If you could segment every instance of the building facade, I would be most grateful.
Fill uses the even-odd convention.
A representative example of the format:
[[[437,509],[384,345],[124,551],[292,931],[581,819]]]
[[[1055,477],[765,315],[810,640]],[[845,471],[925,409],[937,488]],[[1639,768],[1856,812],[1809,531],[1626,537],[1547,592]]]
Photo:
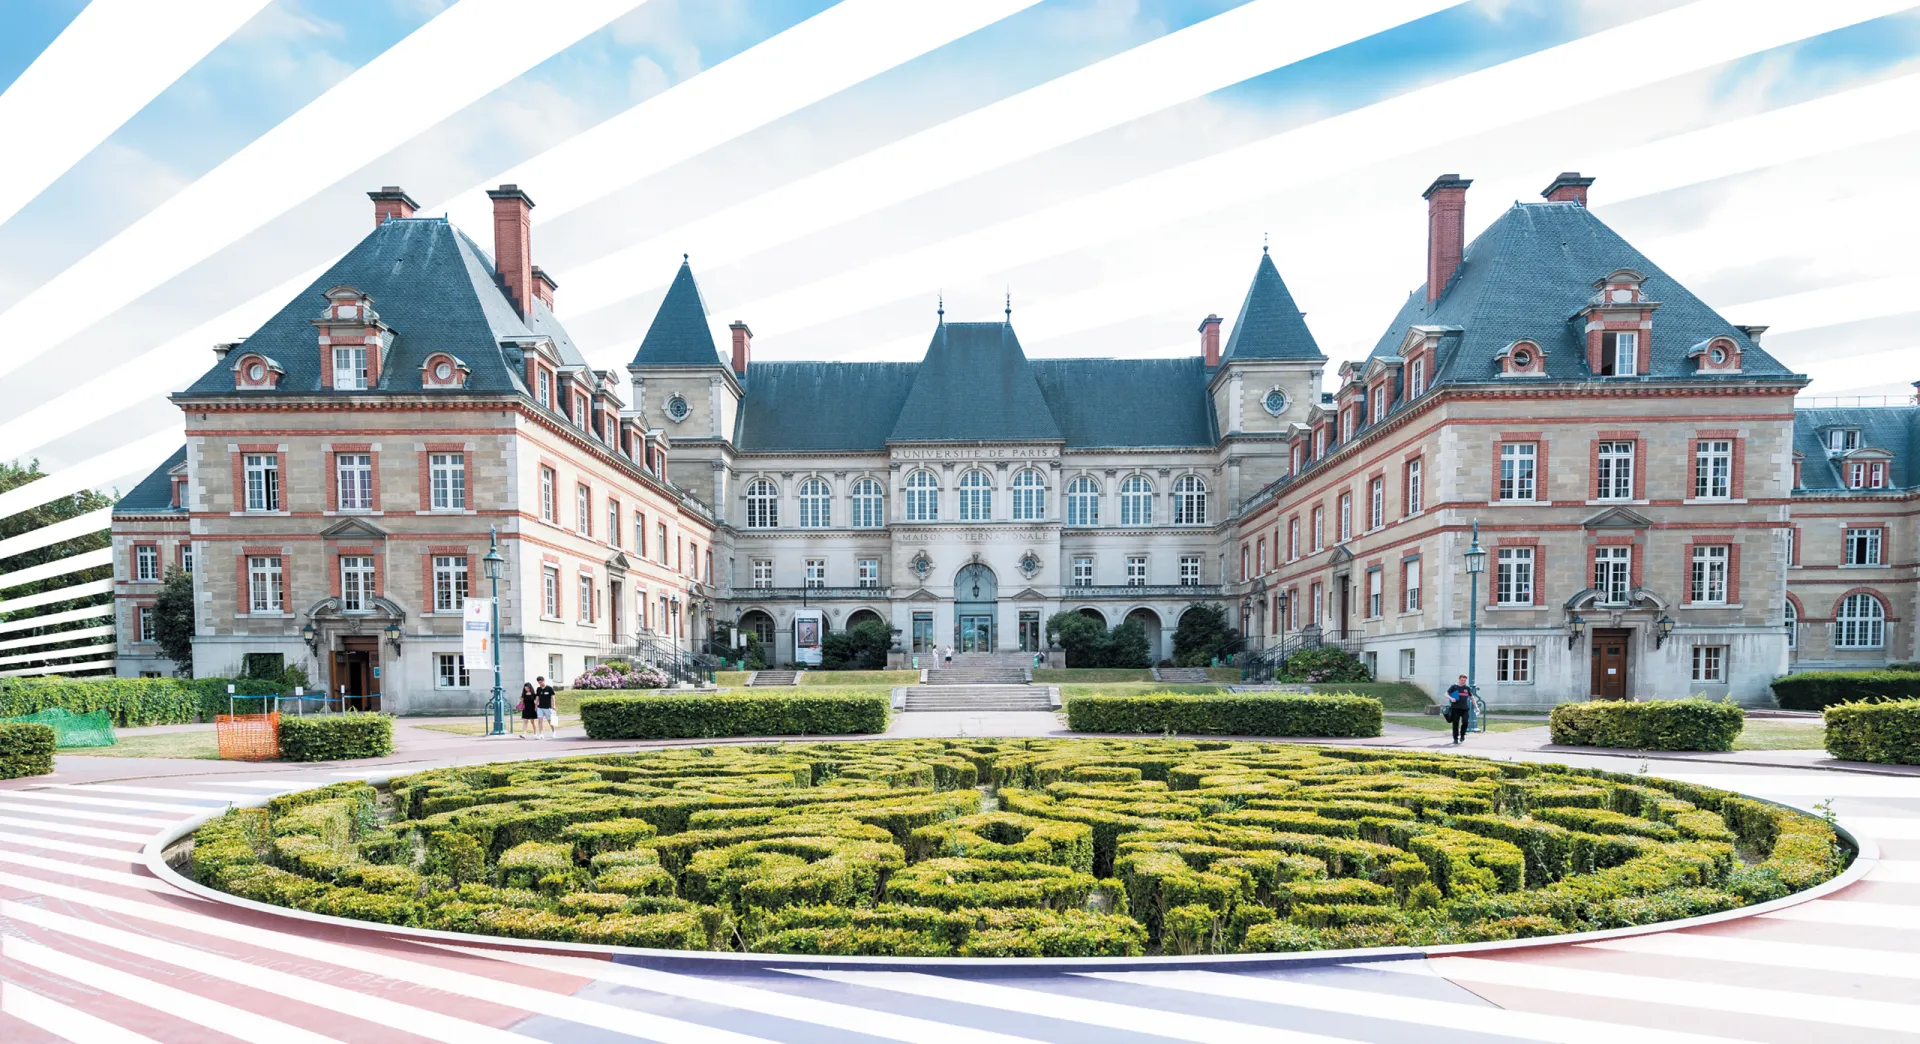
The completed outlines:
[[[399,190],[375,192],[376,232],[176,400],[187,418],[188,446],[117,508],[123,674],[160,669],[140,628],[158,562],[192,561],[202,609],[195,671],[218,674],[256,651],[312,660],[333,690],[377,665],[390,703],[406,708],[465,706],[478,690],[451,684],[449,592],[470,590],[489,525],[510,562],[501,600],[508,677],[567,676],[595,658],[697,642],[716,620],[759,635],[775,663],[796,659],[795,622],[817,620],[833,631],[872,618],[897,631],[902,660],[941,649],[1040,651],[1047,617],[1063,610],[1143,624],[1155,659],[1169,656],[1179,616],[1198,602],[1229,606],[1257,656],[1333,641],[1366,658],[1378,677],[1441,691],[1470,661],[1490,704],[1525,708],[1592,696],[1658,698],[1698,694],[1764,703],[1770,679],[1791,669],[1917,659],[1914,631],[1920,407],[1795,411],[1804,381],[1676,282],[1586,210],[1587,179],[1569,173],[1465,243],[1466,180],[1444,175],[1429,188],[1428,276],[1365,359],[1340,365],[1333,376],[1273,261],[1263,253],[1233,323],[1207,315],[1188,358],[1028,359],[1011,320],[950,323],[941,309],[920,362],[754,362],[750,326],[735,320],[723,355],[690,266],[683,264],[628,369],[631,405],[618,396],[619,374],[589,368],[552,313],[553,281],[531,265],[524,192],[497,190],[494,258],[440,219],[417,219]],[[307,476],[266,508],[267,474]],[[272,602],[272,561],[298,593]],[[1465,555],[1478,539],[1486,570],[1470,576]],[[465,562],[465,589],[446,578]]]

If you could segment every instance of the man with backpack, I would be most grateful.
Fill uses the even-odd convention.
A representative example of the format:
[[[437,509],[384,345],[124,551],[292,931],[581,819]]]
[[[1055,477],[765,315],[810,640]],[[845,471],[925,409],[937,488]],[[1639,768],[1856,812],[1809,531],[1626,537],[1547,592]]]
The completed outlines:
[[[1448,703],[1444,713],[1452,728],[1452,744],[1457,745],[1464,741],[1471,720],[1473,692],[1469,685],[1467,676],[1463,674],[1459,676],[1456,684],[1447,690]]]

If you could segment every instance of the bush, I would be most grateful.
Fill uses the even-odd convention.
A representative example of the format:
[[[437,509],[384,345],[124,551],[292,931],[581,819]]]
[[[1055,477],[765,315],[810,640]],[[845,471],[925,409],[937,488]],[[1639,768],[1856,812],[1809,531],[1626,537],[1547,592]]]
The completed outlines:
[[[52,728],[42,724],[0,722],[0,780],[50,774],[53,770],[53,754],[55,747],[55,734]]]
[[[54,707],[78,713],[105,710],[117,728],[195,722],[199,711],[197,700],[179,680],[171,679],[123,678],[71,679],[56,676],[45,678],[15,678],[0,682],[0,717],[15,717]]]
[[[1903,664],[1880,670],[1852,671],[1809,671],[1781,677],[1771,683],[1778,705],[1784,709],[1818,711],[1837,704],[1867,700],[1903,700],[1920,698],[1920,674],[1903,668]]]
[[[282,688],[276,680],[268,679],[232,678],[215,677],[211,678],[177,679],[177,683],[189,689],[193,695],[200,719],[210,721],[217,715],[229,713],[230,702],[227,687],[231,683],[235,688],[233,706],[239,713],[258,713],[262,707],[261,701],[243,697],[261,697],[293,692],[291,688]]]
[[[281,716],[279,727],[281,760],[303,762],[343,760],[382,757],[392,754],[392,716],[375,713],[349,712],[344,714],[309,716]]]
[[[792,693],[768,694],[749,692],[584,697],[580,702],[580,715],[589,739],[648,739],[744,736],[873,734],[885,732],[891,706],[888,694],[798,690]]]
[[[1325,645],[1313,648],[1301,649],[1286,658],[1280,668],[1277,680],[1284,682],[1322,683],[1327,682],[1372,682],[1373,678],[1363,662],[1355,655],[1341,648]]]
[[[1232,627],[1225,607],[1217,604],[1196,603],[1190,606],[1181,614],[1173,639],[1173,667],[1207,667],[1217,658],[1224,658],[1239,650],[1241,633]]]
[[[1829,706],[1824,710],[1826,750],[1836,759],[1889,764],[1920,765],[1920,699],[1871,703],[1854,703]]]
[[[845,629],[827,633],[822,639],[822,669],[830,671],[883,671],[887,665],[888,654],[893,645],[892,631],[884,622],[870,620]]]
[[[571,688],[585,690],[636,690],[665,688],[668,683],[667,675],[658,669],[642,666],[636,667],[621,661],[610,661],[589,669],[575,679]]]
[[[1306,737],[1354,737],[1379,736],[1382,725],[1382,706],[1377,699],[1346,695],[1293,695],[1259,694],[1193,695],[1174,693],[1152,693],[1144,695],[1076,696],[1067,701],[1068,725],[1072,731],[1108,733],[1166,733]]]
[[[1601,701],[1562,704],[1554,708],[1550,717],[1551,741],[1556,745],[1605,747],[1650,750],[1729,751],[1744,725],[1744,711],[1730,702],[1716,702],[1695,698],[1641,702]]]
[[[1046,627],[1049,638],[1062,646],[1067,668],[1147,669],[1151,667],[1151,656],[1144,628],[1136,621],[1125,621],[1110,631],[1099,621],[1075,611],[1065,611],[1048,618]]]

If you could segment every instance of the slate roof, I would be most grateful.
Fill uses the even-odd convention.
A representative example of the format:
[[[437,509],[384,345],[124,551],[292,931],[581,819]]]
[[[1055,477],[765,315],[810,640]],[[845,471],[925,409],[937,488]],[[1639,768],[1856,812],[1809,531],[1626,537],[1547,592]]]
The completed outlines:
[[[1847,489],[1841,467],[1842,460],[1829,454],[1826,432],[1834,428],[1858,428],[1860,449],[1884,449],[1893,455],[1887,480],[1893,489],[1910,489],[1920,485],[1920,406],[1894,407],[1818,408],[1795,410],[1794,449],[1802,455],[1800,489],[1814,491],[1841,491]]]
[[[1207,387],[1208,373],[1202,357],[1128,359],[1036,359],[1030,364],[1069,448],[1212,447],[1219,439]]]
[[[1428,304],[1424,287],[1413,293],[1371,352],[1375,358],[1396,356],[1410,325],[1459,326],[1442,340],[1438,364],[1429,384],[1494,380],[1498,373],[1495,354],[1519,338],[1535,340],[1546,352],[1548,378],[1583,380],[1594,376],[1587,364],[1581,325],[1571,318],[1594,294],[1594,281],[1625,267],[1645,274],[1644,296],[1660,305],[1653,313],[1651,379],[1691,378],[1725,381],[1729,376],[1697,374],[1685,354],[1690,347],[1716,335],[1731,338],[1742,348],[1742,372],[1731,379],[1796,377],[1738,329],[1698,299],[1583,206],[1573,203],[1516,203],[1468,245],[1457,276],[1438,302]]]
[[[1222,360],[1281,359],[1321,360],[1325,359],[1271,258],[1264,250],[1222,353]]]
[[[113,506],[114,515],[145,515],[167,513],[186,514],[186,506],[175,507],[173,503],[171,470],[185,462],[188,449],[183,445],[137,484]]]
[[[733,439],[742,452],[840,452],[882,450],[911,388],[919,363],[879,362],[753,362],[749,368]]]
[[[684,259],[632,361],[636,365],[657,365],[661,366],[726,364],[720,356],[707,321],[709,313],[688,262]]]
[[[893,442],[967,441],[1058,441],[1064,439],[1009,322],[961,323],[938,323],[928,350],[919,366],[897,420],[887,439]]]

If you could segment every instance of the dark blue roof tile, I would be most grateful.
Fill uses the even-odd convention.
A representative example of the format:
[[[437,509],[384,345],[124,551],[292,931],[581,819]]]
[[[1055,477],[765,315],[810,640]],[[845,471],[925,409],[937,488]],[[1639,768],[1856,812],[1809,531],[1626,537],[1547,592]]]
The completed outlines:
[[[632,361],[633,365],[684,366],[713,366],[726,365],[719,355],[708,324],[708,312],[689,264],[684,259]]]
[[[113,506],[114,515],[135,515],[173,513],[186,514],[186,507],[173,505],[172,478],[171,471],[185,462],[187,451],[184,445],[137,484]]]
[[[1305,323],[1304,318],[1268,254],[1264,250],[1222,355],[1222,360],[1281,359],[1320,360],[1325,358]]]

